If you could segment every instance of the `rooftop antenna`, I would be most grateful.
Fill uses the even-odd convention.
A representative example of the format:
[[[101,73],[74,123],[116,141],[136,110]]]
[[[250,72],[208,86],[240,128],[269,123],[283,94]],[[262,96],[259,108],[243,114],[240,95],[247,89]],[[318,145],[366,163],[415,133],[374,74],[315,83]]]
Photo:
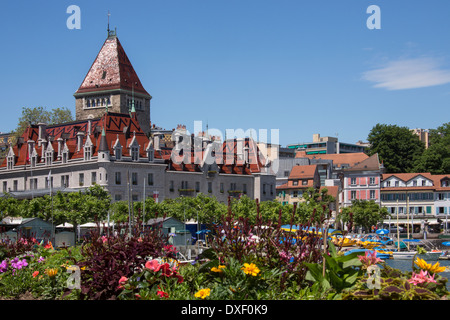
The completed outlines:
[[[110,13],[108,9],[108,26],[107,30],[108,32],[108,37],[110,32],[109,23]]]

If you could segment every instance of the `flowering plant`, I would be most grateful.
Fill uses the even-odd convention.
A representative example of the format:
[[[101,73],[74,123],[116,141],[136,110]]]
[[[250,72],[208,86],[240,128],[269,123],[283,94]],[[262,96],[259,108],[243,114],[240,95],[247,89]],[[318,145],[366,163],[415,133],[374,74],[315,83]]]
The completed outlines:
[[[159,258],[155,259],[151,258],[144,265],[137,269],[133,275],[129,278],[123,277],[119,280],[119,287],[123,291],[118,295],[119,299],[140,299],[144,300],[151,299],[166,299],[171,296],[171,292],[176,284],[183,283],[184,279],[178,271],[178,264],[175,259],[163,258],[165,259]]]

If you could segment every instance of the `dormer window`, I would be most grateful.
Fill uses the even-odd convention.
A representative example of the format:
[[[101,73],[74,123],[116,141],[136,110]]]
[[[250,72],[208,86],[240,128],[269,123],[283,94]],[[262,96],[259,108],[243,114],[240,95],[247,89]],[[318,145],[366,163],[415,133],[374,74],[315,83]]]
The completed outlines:
[[[37,155],[35,154],[31,156],[31,167],[36,167],[37,159]]]
[[[138,161],[139,159],[139,147],[137,146],[132,146],[131,149],[131,157],[132,161]]]
[[[92,147],[90,146],[85,146],[84,149],[84,160],[91,160],[92,152]]]
[[[62,163],[67,163],[68,161],[68,153],[67,151],[63,151],[62,156]]]
[[[8,156],[7,159],[7,169],[9,170],[13,169],[14,165],[14,156]]]
[[[53,156],[53,151],[51,150],[47,151],[46,150],[45,157],[45,161],[46,165],[50,165],[52,164]]]
[[[121,160],[122,156],[122,148],[121,146],[117,146],[114,148],[114,152],[115,154],[116,160]]]
[[[83,148],[84,148],[84,160],[86,161],[91,160],[91,159],[93,152],[93,145],[91,140],[89,136],[87,136],[86,142]]]
[[[151,149],[149,150],[148,151],[148,161],[153,162],[154,160],[154,151],[155,150]]]

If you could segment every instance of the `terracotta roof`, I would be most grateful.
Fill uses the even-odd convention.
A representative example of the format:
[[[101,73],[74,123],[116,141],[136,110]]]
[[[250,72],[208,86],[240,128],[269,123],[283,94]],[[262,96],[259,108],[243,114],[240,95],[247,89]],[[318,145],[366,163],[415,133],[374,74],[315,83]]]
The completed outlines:
[[[307,155],[305,151],[298,151],[296,154],[296,158],[305,158],[314,159],[333,160],[333,166],[338,167],[342,167],[342,165],[347,165],[351,167],[356,165],[369,158],[367,154],[361,152],[359,153],[354,153],[332,154],[321,154]]]
[[[345,171],[356,171],[375,170],[379,170],[380,168],[380,164],[378,156],[378,154],[374,154],[366,159],[358,163],[357,163],[349,168],[346,168]]]
[[[405,182],[407,182],[416,177],[420,175],[430,180],[433,180],[431,173],[427,172],[429,173],[396,173],[382,174],[382,180],[386,180],[393,176],[394,176],[401,180]]]
[[[298,165],[293,167],[289,175],[289,179],[313,179],[315,176],[317,169],[317,165]]]
[[[93,92],[102,90],[123,89],[138,92],[147,95],[149,95],[142,85],[118,38],[115,36],[107,38],[79,88],[75,94]]]
[[[321,186],[320,189],[321,190],[325,188],[328,190],[327,194],[332,196],[336,199],[334,200],[338,200],[339,191],[339,187],[337,186]]]

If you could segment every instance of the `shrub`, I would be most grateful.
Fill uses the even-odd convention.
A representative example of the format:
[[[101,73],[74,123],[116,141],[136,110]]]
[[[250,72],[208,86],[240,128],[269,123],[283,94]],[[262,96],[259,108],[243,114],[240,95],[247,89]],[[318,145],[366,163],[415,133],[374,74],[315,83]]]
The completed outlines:
[[[123,277],[129,278],[147,262],[146,257],[175,257],[175,251],[170,247],[166,246],[167,241],[167,237],[163,236],[161,229],[162,228],[158,227],[153,229],[149,229],[142,233],[140,233],[135,229],[131,235],[127,234],[107,237],[102,237],[98,234],[93,234],[90,242],[83,245],[82,252],[84,259],[78,265],[86,270],[81,271],[81,287],[80,298],[93,300],[116,299],[121,290],[118,285],[119,280]]]

